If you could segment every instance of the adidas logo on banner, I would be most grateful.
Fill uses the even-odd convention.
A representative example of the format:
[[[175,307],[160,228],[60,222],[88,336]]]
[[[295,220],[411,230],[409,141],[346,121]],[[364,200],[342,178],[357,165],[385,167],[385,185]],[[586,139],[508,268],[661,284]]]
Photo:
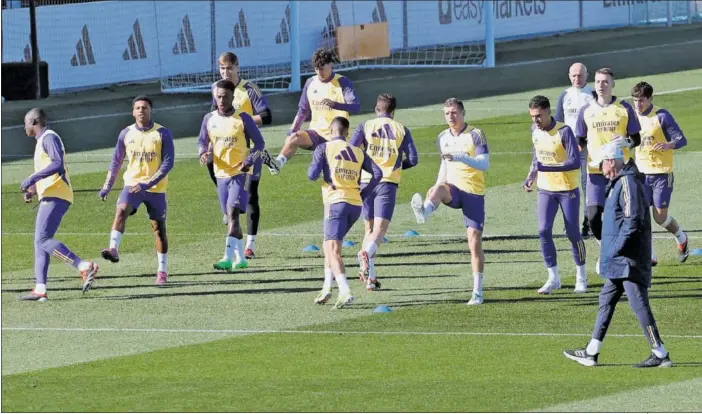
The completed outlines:
[[[382,0],[377,0],[377,5],[372,14],[372,22],[375,23],[383,22],[387,22],[387,17],[385,11],[384,5]]]
[[[174,45],[172,52],[174,55],[196,53],[195,43],[188,14],[183,17],[182,26],[178,35],[178,41]]]
[[[289,43],[290,39],[290,8],[288,4],[285,10],[285,16],[281,20],[280,26],[281,28],[280,32],[277,33],[275,38],[276,44],[285,44]]]
[[[133,34],[129,36],[128,41],[128,45],[124,52],[122,56],[124,61],[132,60],[143,59],[147,58],[144,42],[140,28],[139,20],[137,19],[133,26]]]
[[[95,62],[94,54],[88,30],[87,25],[84,25],[81,32],[81,37],[78,41],[76,45],[76,53],[72,57],[70,61],[71,66],[79,66],[93,65],[97,62]]]
[[[336,0],[332,0],[331,9],[326,19],[326,25],[321,34],[324,39],[333,37],[335,33],[335,28],[341,26],[339,13],[337,5]]]
[[[338,154],[335,158],[337,160],[342,160],[354,162],[354,163],[358,163],[358,161],[350,147],[347,147]]]
[[[250,47],[250,40],[248,34],[247,25],[243,9],[240,9],[238,16],[239,22],[234,25],[233,30],[233,35],[228,44],[229,48],[235,48]]]

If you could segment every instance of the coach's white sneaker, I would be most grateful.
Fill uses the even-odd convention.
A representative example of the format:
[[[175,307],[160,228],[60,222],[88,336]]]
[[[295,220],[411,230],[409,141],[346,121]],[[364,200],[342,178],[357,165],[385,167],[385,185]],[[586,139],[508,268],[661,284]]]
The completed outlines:
[[[560,279],[549,279],[541,288],[537,290],[538,295],[539,294],[549,294],[554,290],[560,289],[561,286]]]
[[[574,292],[578,294],[583,293],[587,293],[587,280],[577,280],[575,285]]]
[[[419,225],[426,222],[426,218],[424,213],[424,209],[422,197],[420,193],[416,193],[412,196],[411,203],[411,207],[415,215],[416,221]]]

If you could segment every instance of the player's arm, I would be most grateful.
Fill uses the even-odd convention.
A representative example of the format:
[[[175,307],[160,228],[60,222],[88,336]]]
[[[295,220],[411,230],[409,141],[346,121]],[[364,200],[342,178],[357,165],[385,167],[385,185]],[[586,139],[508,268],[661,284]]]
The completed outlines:
[[[413,141],[413,138],[409,129],[405,127],[405,135],[400,152],[404,154],[404,158],[402,162],[402,168],[403,170],[412,168],[418,164],[419,158],[417,150],[415,145]]]
[[[50,164],[41,170],[36,172],[28,177],[21,185],[21,191],[25,191],[40,180],[51,176],[57,173],[62,176],[65,174],[64,158],[60,140],[58,136],[54,134],[46,134],[42,141],[42,145],[44,150],[48,155],[51,160]]]
[[[267,100],[256,86],[250,83],[246,83],[244,87],[250,100],[255,114],[252,117],[256,124],[257,125],[270,125],[272,122],[272,114],[268,104]]]
[[[118,138],[113,154],[112,160],[108,170],[106,179],[99,194],[100,198],[104,200],[107,195],[113,186],[126,155],[126,147],[124,141],[126,135],[128,131],[128,128],[123,129]]]
[[[357,126],[349,142],[352,145],[367,150],[368,144],[365,134],[365,123],[362,123]]]
[[[158,130],[162,140],[161,149],[161,164],[158,170],[154,176],[152,176],[148,183],[147,182],[144,189],[148,189],[159,183],[172,169],[174,165],[175,154],[174,153],[174,144],[172,135],[168,129],[163,127]]]
[[[679,126],[671,114],[666,109],[659,109],[656,114],[658,118],[665,137],[668,142],[664,144],[660,143],[654,146],[654,150],[676,150],[686,146],[687,140]]]
[[[566,91],[562,91],[559,96],[558,98],[555,112],[553,116],[554,119],[559,122],[564,122],[564,107],[563,107],[565,95],[566,95]]]
[[[211,141],[209,136],[207,124],[212,114],[208,112],[205,116],[201,125],[201,129],[198,138],[198,155],[200,159],[200,164],[204,166],[207,161],[207,158],[209,158],[211,152],[210,147]]]
[[[364,155],[364,159],[362,163],[362,169],[372,175],[371,179],[361,192],[361,196],[365,198],[365,195],[372,191],[377,185],[379,183],[383,176],[382,170],[380,168],[369,156]]]
[[[475,157],[470,156],[464,152],[456,152],[448,154],[444,154],[442,157],[447,160],[451,161],[460,162],[480,171],[486,171],[489,167],[489,154],[486,139],[483,132],[479,130],[473,134],[473,139],[475,151]]]
[[[621,189],[618,202],[623,214],[622,224],[619,228],[619,232],[612,247],[614,254],[620,253],[626,244],[631,240],[635,240],[642,236],[641,231],[643,224],[643,215],[648,214],[647,207],[640,204],[634,176],[624,176],[621,180]]]
[[[308,99],[307,94],[308,89],[310,84],[313,80],[313,78],[309,78],[306,82],[301,95],[298,105],[298,110],[294,120],[288,133],[290,135],[300,130],[300,128],[303,123],[311,114],[311,110]]]
[[[313,153],[312,160],[309,166],[307,175],[309,180],[314,181],[318,179],[322,172],[326,163],[325,150],[326,152],[326,144],[323,143],[317,147]]]
[[[241,118],[243,122],[245,136],[249,141],[255,143],[250,153],[244,161],[244,168],[250,168],[261,155],[261,153],[265,148],[265,142],[255,122],[251,116],[245,113],[241,113]]]
[[[576,170],[580,169],[581,165],[580,159],[580,155],[575,138],[570,127],[565,126],[558,131],[561,137],[561,141],[568,157],[564,163],[559,165],[545,165],[537,161],[537,172],[562,172]]]
[[[536,150],[534,149],[533,156],[528,175],[527,176],[523,183],[523,188],[528,191],[531,191],[534,182],[538,174],[537,163]]]
[[[577,117],[575,134],[577,141],[581,148],[585,148],[587,145],[587,138],[588,128],[586,123],[584,119],[584,114],[589,105],[588,104],[582,108],[579,112]]]
[[[339,83],[342,89],[343,94],[344,98],[344,102],[332,102],[332,109],[342,111],[348,112],[350,114],[356,114],[360,112],[360,102],[352,83],[348,78],[344,77],[339,77]]]
[[[619,146],[623,148],[627,147],[629,148],[633,148],[641,144],[641,138],[640,133],[641,127],[637,116],[634,110],[628,102],[622,101],[621,103],[626,109],[628,117],[626,130],[627,132],[627,137],[618,137],[613,140]]]

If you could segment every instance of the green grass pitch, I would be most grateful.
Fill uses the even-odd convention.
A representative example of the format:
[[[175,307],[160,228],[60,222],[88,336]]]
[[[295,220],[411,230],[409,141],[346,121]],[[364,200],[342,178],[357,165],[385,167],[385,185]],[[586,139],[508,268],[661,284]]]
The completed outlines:
[[[535,194],[525,194],[520,185],[529,168],[531,146],[526,101],[532,93],[485,101],[501,111],[468,111],[469,122],[486,131],[492,162],[487,176],[484,306],[467,307],[472,281],[461,213],[442,206],[427,224],[417,225],[408,205],[412,192],[423,192],[434,183],[439,163],[434,137],[443,127],[439,107],[398,112],[398,119],[410,125],[420,153],[420,166],[404,172],[388,243],[381,245],[376,262],[384,290],[367,294],[355,278],[357,246],[343,250],[350,282],[358,301],[350,308],[336,311],[311,303],[322,283],[322,255],[300,252],[307,243],[321,244],[322,203],[319,185],[306,180],[309,154],[302,151],[274,178],[264,169],[261,187],[262,219],[256,259],[245,272],[215,273],[211,265],[221,257],[225,236],[215,192],[205,169],[198,165],[193,138],[177,141],[177,163],[169,178],[169,286],[153,287],[156,260],[150,227],[143,211],[130,218],[122,242],[120,264],[98,260],[102,268],[95,288],[82,297],[78,275],[62,263],[51,264],[48,303],[22,303],[15,299],[33,287],[33,231],[35,211],[21,201],[17,183],[32,170],[28,161],[2,164],[2,411],[18,411],[698,411],[702,409],[702,257],[694,257],[679,265],[674,239],[655,226],[655,246],[659,259],[651,292],[653,310],[676,367],[668,370],[633,370],[630,365],[643,359],[650,351],[625,298],[620,304],[599,359],[603,366],[589,370],[563,358],[562,349],[586,345],[597,311],[597,293],[602,283],[593,270],[598,253],[593,239],[586,242],[590,293],[573,295],[574,268],[567,239],[557,237],[559,268],[566,287],[547,297],[535,293],[546,277],[536,235]],[[96,259],[107,242],[119,185],[104,204],[96,197],[110,159],[106,152],[68,155],[76,199],[56,236],[82,257]],[[657,96],[654,103],[670,110],[688,137],[688,146],[675,154],[675,188],[671,211],[691,237],[691,248],[699,247],[702,223],[699,213],[702,153],[700,89]],[[670,89],[699,86],[702,70],[655,78]],[[272,147],[279,146],[283,128],[271,128],[263,133]],[[382,303],[394,308],[390,314],[371,314],[371,310]],[[347,239],[360,243],[362,228],[359,221]],[[617,81],[622,96],[637,79]],[[409,228],[420,232],[419,238],[402,237]],[[558,218],[553,232],[559,235],[563,222]]]

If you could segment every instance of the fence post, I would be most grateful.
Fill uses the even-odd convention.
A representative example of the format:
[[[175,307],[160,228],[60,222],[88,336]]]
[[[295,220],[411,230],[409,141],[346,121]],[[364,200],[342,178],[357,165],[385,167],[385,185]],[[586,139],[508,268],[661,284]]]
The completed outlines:
[[[486,53],[484,66],[491,68],[495,67],[495,43],[494,28],[493,21],[494,23],[493,0],[485,0],[484,2],[485,30],[485,47]]]
[[[41,90],[39,56],[36,22],[36,7],[35,0],[30,0],[29,4],[30,32],[30,37],[32,53],[32,64],[34,68],[34,81],[36,86],[35,95],[35,99],[41,99]]]
[[[290,0],[290,42],[291,64],[291,81],[289,87],[289,91],[301,91],[301,74],[300,51],[300,28],[299,5],[299,0]]]

